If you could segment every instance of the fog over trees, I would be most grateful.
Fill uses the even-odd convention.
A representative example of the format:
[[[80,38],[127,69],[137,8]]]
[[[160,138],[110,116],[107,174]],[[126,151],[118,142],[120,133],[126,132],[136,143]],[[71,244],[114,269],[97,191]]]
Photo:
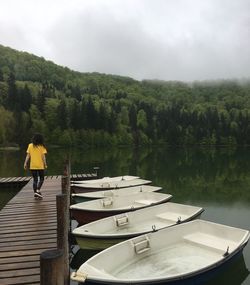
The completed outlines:
[[[40,57],[8,48],[0,45],[0,145],[4,146],[13,144],[26,145],[35,131],[43,133],[48,144],[67,146],[82,146],[139,145],[158,144],[181,145],[250,145],[250,80],[241,80],[199,81],[190,83],[171,81],[144,80],[140,81],[127,77],[97,73],[80,73],[57,65]]]

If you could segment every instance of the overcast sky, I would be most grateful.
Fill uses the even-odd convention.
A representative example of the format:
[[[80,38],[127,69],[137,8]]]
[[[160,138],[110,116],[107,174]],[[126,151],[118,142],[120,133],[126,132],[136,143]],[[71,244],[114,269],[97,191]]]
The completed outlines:
[[[98,72],[128,76],[139,80],[146,79],[179,80],[185,81],[250,77],[250,0],[86,0],[0,0],[0,44],[41,56],[56,63],[81,72]]]

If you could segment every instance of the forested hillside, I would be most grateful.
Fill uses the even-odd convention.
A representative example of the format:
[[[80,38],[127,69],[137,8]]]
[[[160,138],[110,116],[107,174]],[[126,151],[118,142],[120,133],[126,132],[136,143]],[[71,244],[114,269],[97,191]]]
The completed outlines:
[[[80,73],[57,65],[52,62],[25,52],[20,52],[0,45],[0,146],[13,144],[26,145],[34,132],[42,132],[46,138],[46,143],[56,145],[96,146],[117,145],[133,145],[166,143],[172,145],[192,145],[196,144],[213,145],[243,145],[250,144],[250,81],[229,80],[208,82],[195,82],[191,83],[154,81],[150,80],[138,81],[125,77],[95,73]]]

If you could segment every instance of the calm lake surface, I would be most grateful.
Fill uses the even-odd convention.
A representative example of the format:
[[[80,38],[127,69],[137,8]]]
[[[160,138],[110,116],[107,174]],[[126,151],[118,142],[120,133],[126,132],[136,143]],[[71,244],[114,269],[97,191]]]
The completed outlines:
[[[85,150],[71,149],[73,150],[50,149],[47,157],[48,163],[47,175],[57,175],[62,173],[63,163],[68,153],[71,160],[72,173],[92,173],[95,166],[100,167],[99,176],[105,176],[136,175],[153,181],[152,185],[163,187],[163,191],[173,195],[173,202],[202,206],[205,210],[200,218],[207,220],[250,230],[250,148],[176,148],[155,147],[136,149],[125,148]],[[243,257],[230,266],[227,271],[222,272],[218,277],[207,284],[250,285],[250,243],[244,250]],[[21,151],[0,151],[0,177],[30,175],[23,170],[23,163],[25,155],[25,150]],[[0,210],[18,190],[12,189],[0,189]],[[75,255],[72,261],[72,268],[77,268],[84,260],[75,246],[74,251]],[[89,253],[84,252],[85,260]]]

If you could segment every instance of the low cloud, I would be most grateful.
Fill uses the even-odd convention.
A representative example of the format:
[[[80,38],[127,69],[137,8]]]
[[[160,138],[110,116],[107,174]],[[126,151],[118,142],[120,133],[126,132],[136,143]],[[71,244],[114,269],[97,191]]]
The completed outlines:
[[[29,29],[27,20],[20,28],[6,19],[0,21],[1,25],[0,32],[2,43],[43,56],[57,63],[82,72],[99,72],[129,76],[140,80],[144,78],[170,80],[182,80],[187,81],[209,79],[250,77],[250,56],[249,52],[250,42],[250,18],[249,14],[250,2],[246,0],[231,1],[225,0],[181,0],[173,1],[153,0],[103,1],[87,0],[72,2],[62,1],[59,12],[55,8],[55,2],[49,13],[49,17],[46,24],[46,14],[43,18],[39,13],[37,19],[33,16]]]

